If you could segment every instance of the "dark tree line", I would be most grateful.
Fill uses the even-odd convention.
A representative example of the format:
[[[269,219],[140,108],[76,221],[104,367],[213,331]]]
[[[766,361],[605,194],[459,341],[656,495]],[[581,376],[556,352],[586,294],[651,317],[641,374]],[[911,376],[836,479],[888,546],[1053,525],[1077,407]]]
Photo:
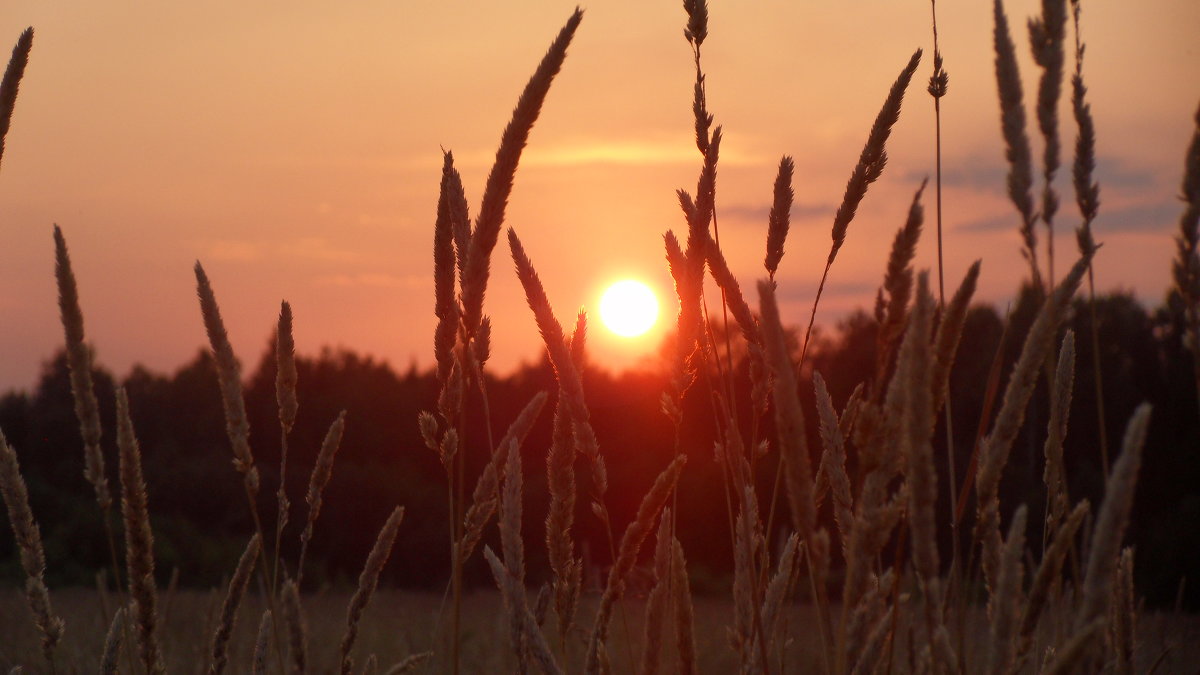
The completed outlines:
[[[408,510],[386,577],[395,585],[441,589],[449,570],[446,477],[438,458],[423,445],[416,423],[418,412],[435,408],[436,384],[432,372],[397,372],[385,363],[346,350],[325,350],[313,357],[298,357],[300,415],[290,438],[286,486],[293,505],[283,547],[284,560],[294,565],[307,508],[304,498],[311,469],[326,430],[342,409],[348,411],[346,428],[311,546],[306,584],[340,583],[355,578],[380,525],[395,504]],[[1140,401],[1152,402],[1154,411],[1131,527],[1139,589],[1152,604],[1171,605],[1183,585],[1186,606],[1200,608],[1200,416],[1178,298],[1150,313],[1127,294],[1099,297],[1096,310],[1109,454],[1115,456],[1126,420]],[[230,573],[253,527],[228,445],[214,367],[206,351],[169,376],[137,367],[124,381],[142,450],[160,575],[178,568],[183,584],[211,586]],[[50,585],[89,584],[109,560],[99,513],[83,475],[81,444],[64,356],[48,361],[36,389],[0,397],[0,427],[18,453],[45,541]],[[675,451],[674,429],[658,409],[665,379],[656,372],[609,373],[594,365],[585,370],[586,395],[609,470],[608,504],[616,529],[628,523],[651,482]],[[698,589],[726,584],[731,562],[727,505],[713,455],[712,402],[702,376],[687,395],[682,449],[692,457],[678,487],[679,530]],[[951,383],[954,458],[959,486],[965,476],[984,405],[988,375],[997,352],[1002,360],[1000,392],[1036,307],[1026,293],[1006,318],[990,307],[977,306],[969,313]],[[1076,333],[1077,366],[1065,453],[1070,497],[1100,503],[1103,481],[1089,308],[1078,300],[1070,324]],[[536,391],[556,391],[553,374],[544,360],[487,383],[491,430],[482,416],[479,391],[467,406],[476,416],[467,427],[468,481],[473,481],[487,457],[489,434],[496,439]],[[842,406],[855,386],[874,377],[876,323],[861,311],[840,322],[835,332],[819,338],[809,363],[825,377],[835,406]],[[252,445],[263,481],[258,508],[272,531],[279,474],[280,432],[275,399],[273,340],[245,384]],[[1001,488],[1005,517],[1021,502],[1038,514],[1045,508],[1042,459],[1048,404],[1044,381],[1030,407]],[[525,445],[526,532],[531,580],[544,579],[545,455],[549,444],[552,397]],[[577,533],[593,566],[608,564],[608,539],[587,505],[586,481],[581,477]],[[97,369],[110,483],[116,484],[112,374]],[[951,551],[949,473],[941,420],[937,437],[943,561]],[[12,537],[0,537],[0,578],[16,584],[21,577]],[[753,421],[743,364],[739,400],[746,430],[757,424],[760,437],[770,437],[770,414]],[[809,367],[801,382],[814,461],[819,449]],[[772,450],[757,465],[763,495],[771,494],[778,457]],[[476,559],[467,572],[473,583],[491,583],[484,566]],[[968,504],[961,532],[963,551],[968,551],[973,504]],[[1040,532],[1030,531],[1030,546],[1040,547]],[[775,530],[785,527],[782,509]]]

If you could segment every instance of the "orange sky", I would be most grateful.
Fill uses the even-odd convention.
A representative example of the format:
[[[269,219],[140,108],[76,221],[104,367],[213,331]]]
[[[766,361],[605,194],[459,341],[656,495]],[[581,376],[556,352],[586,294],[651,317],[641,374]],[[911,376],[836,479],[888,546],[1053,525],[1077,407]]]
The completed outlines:
[[[136,361],[166,372],[190,359],[204,342],[191,267],[199,258],[213,281],[235,348],[249,366],[258,362],[282,298],[293,302],[299,351],[338,344],[385,358],[399,367],[432,363],[432,230],[442,146],[455,151],[474,212],[496,145],[521,88],[574,3],[549,0],[493,3],[355,2],[233,3],[6,2],[0,10],[0,37],[6,51],[27,24],[37,32],[0,172],[0,389],[31,386],[41,365],[61,344],[53,277],[52,223],[63,226],[78,278],[88,334],[102,364],[123,376]],[[851,3],[711,0],[710,36],[703,48],[711,109],[725,129],[717,196],[723,248],[744,288],[761,276],[769,193],[780,154],[796,157],[796,205],[780,278],[786,318],[804,321],[829,245],[829,226],[851,168],[890,84],[917,46],[927,50],[889,146],[890,166],[868,194],[835,265],[818,320],[827,322],[870,301],[913,189],[933,168],[933,106],[924,88],[932,63],[927,1],[861,0]],[[565,323],[580,305],[595,307],[603,284],[619,276],[639,276],[670,299],[660,235],[684,228],[673,190],[694,188],[699,165],[690,119],[692,69],[679,1],[604,0],[590,5],[522,161],[508,212]],[[1147,302],[1158,302],[1168,282],[1182,160],[1200,93],[1200,4],[1190,0],[1084,3],[1085,72],[1097,125],[1102,195],[1098,286],[1131,289]],[[973,258],[984,258],[979,298],[1004,302],[1026,270],[1018,252],[1015,213],[1003,194],[1004,172],[991,52],[991,3],[976,0],[939,5],[941,41],[951,85],[943,105],[947,282],[956,282]],[[502,238],[485,307],[494,320],[494,369],[503,372],[541,352]],[[654,351],[653,339],[621,343],[596,327],[589,341],[594,361],[622,368]],[[1024,25],[1036,2],[1006,2],[1028,91],[1036,80]],[[1063,180],[1059,270],[1074,251],[1073,197]],[[928,219],[917,265],[936,264],[932,221]],[[1062,131],[1068,149],[1075,133],[1065,106]]]

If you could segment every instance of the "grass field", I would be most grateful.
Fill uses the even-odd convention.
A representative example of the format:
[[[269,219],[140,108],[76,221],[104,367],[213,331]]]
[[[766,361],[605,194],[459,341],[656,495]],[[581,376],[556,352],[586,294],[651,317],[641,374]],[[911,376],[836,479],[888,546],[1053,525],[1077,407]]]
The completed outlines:
[[[273,494],[254,462],[240,370],[205,267],[194,264],[201,312],[212,349],[232,455],[255,531],[227,588],[204,592],[163,588],[155,574],[155,547],[140,448],[125,388],[115,386],[117,469],[106,471],[92,360],[64,234],[55,226],[58,284],[75,405],[84,447],[79,466],[96,494],[117,578],[129,581],[120,592],[46,588],[46,556],[16,451],[0,436],[0,485],[27,579],[26,593],[0,594],[0,662],[48,672],[196,672],[221,672],[226,655],[230,672],[396,672],[392,664],[429,651],[428,672],[837,672],[1187,672],[1200,662],[1200,618],[1141,611],[1127,533],[1153,409],[1139,404],[1103,455],[1104,493],[1096,503],[1068,494],[1063,445],[1076,371],[1076,337],[1064,322],[1100,248],[1089,230],[1099,194],[1091,175],[1095,152],[1082,78],[1083,43],[1075,41],[1075,184],[1081,221],[1077,250],[1062,252],[1056,274],[1052,249],[1036,244],[1060,202],[1052,177],[1061,164],[1058,114],[1069,22],[1066,0],[1047,0],[1029,30],[1041,78],[1034,106],[1046,149],[1039,172],[1032,157],[1014,45],[1002,4],[996,0],[993,33],[1002,125],[1010,167],[1007,184],[1029,268],[1030,321],[1008,378],[979,383],[993,400],[966,467],[944,469],[934,441],[949,431],[949,379],[981,268],[977,263],[941,297],[933,273],[912,268],[924,218],[922,183],[895,238],[878,296],[875,376],[835,407],[820,373],[804,369],[816,308],[856,210],[887,164],[886,145],[923,58],[921,49],[910,56],[885,95],[832,222],[831,247],[804,332],[792,331],[780,313],[775,275],[784,253],[792,195],[792,158],[781,158],[768,222],[765,276],[743,293],[718,242],[717,174],[722,132],[708,106],[701,48],[709,28],[706,0],[685,0],[686,40],[695,62],[694,119],[700,168],[695,193],[678,191],[685,235],[664,234],[665,254],[679,297],[677,331],[663,358],[670,377],[660,408],[675,427],[675,448],[644,495],[618,495],[640,505],[629,523],[611,517],[606,446],[592,425],[583,378],[588,317],[560,324],[530,255],[504,215],[520,156],[584,14],[576,9],[555,38],[521,94],[504,134],[473,225],[452,153],[445,153],[433,240],[438,404],[413,421],[445,470],[451,551],[445,595],[376,590],[402,524],[428,516],[399,504],[380,530],[353,591],[304,592],[305,556],[313,527],[349,526],[317,520],[348,417],[334,421],[314,462],[298,561],[280,555],[283,518],[261,508],[259,496]],[[555,375],[555,391],[538,391],[514,420],[491,420],[486,376],[492,321],[530,321],[530,316],[490,316],[483,305],[490,273],[509,267],[492,256],[503,235]],[[733,565],[722,596],[691,592],[695,573],[676,531],[680,474],[712,456],[722,478],[708,498],[724,501],[727,518],[705,525],[732,544]],[[1200,116],[1186,156],[1176,282],[1200,371]],[[1044,454],[1044,505],[1004,504],[1001,484],[1032,404],[1048,407],[1029,446]],[[283,457],[299,411],[291,309],[284,302],[276,334],[277,390]],[[717,430],[711,449],[683,450],[688,395],[705,399]],[[610,560],[586,566],[576,512],[602,523]],[[468,412],[487,417],[488,452],[477,475],[467,475]],[[0,92],[5,132],[33,32],[23,33]],[[544,532],[524,522],[527,482],[540,488],[543,469],[549,505]],[[546,544],[549,569],[542,594],[526,576],[526,548]],[[555,420],[550,447],[525,452],[521,446],[543,410]],[[499,592],[470,588],[463,570],[477,555],[488,564]],[[947,88],[935,26],[928,92],[936,104]],[[953,551],[940,550],[938,531],[953,531]],[[815,391],[815,410],[804,410],[798,391]],[[288,514],[288,495],[279,487],[278,514]]]
[[[355,660],[364,669],[371,654],[376,655],[379,670],[362,672],[383,672],[410,655],[434,649],[433,634],[444,601],[440,594],[380,589],[364,617]],[[205,672],[207,642],[195,636],[211,634],[223,591],[215,589],[209,592],[182,590],[164,597],[162,638],[169,672],[200,675]],[[1200,616],[1146,611],[1140,618],[1135,672],[1188,673],[1200,662]],[[476,591],[464,597],[463,669],[472,673],[515,672],[515,660],[507,645],[508,629],[500,595],[493,591]],[[108,626],[96,590],[66,589],[55,593],[56,606],[70,627],[69,647],[61,650],[60,673],[91,673],[99,660]],[[345,627],[345,610],[352,592],[328,590],[303,597],[308,618],[311,672],[334,672],[337,667],[336,645]],[[732,606],[728,600],[698,596],[695,601],[699,657],[706,673],[736,672],[737,660],[727,645],[726,627]],[[17,591],[0,592],[0,625],[5,627],[6,640],[0,641],[0,673],[18,664],[36,664],[40,658],[37,632],[27,619],[28,611],[24,598]],[[814,632],[814,610],[811,605],[793,607],[788,617],[794,642],[786,650],[787,672],[820,671],[820,641]],[[250,664],[257,628],[252,620],[267,607],[261,596],[249,595],[229,646],[231,664]],[[619,615],[613,634],[612,655],[617,672],[631,672],[627,658],[641,654],[640,638],[630,645]],[[629,635],[641,638],[645,597],[626,600],[623,610],[629,618]],[[909,671],[907,640],[899,641],[895,653],[897,673]],[[985,617],[976,612],[974,631],[986,634]],[[585,598],[583,612],[594,611],[596,596]],[[426,672],[441,672],[446,664],[434,661]],[[578,657],[583,645],[581,633],[576,651]],[[573,663],[570,671],[578,670],[582,663]],[[26,666],[25,673],[40,672]]]

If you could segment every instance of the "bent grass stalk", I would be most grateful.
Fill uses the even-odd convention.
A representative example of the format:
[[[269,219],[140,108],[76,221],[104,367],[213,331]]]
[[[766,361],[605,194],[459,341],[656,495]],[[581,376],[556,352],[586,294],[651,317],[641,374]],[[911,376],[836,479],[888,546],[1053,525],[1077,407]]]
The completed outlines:
[[[850,176],[842,202],[835,215],[831,232],[832,244],[817,292],[803,342],[798,369],[802,367],[805,359],[817,308],[831,267],[845,240],[848,228],[869,186],[881,176],[887,161],[886,144],[894,124],[898,121],[904,94],[920,60],[922,51],[918,49],[895,81],[873,125],[859,159]]]

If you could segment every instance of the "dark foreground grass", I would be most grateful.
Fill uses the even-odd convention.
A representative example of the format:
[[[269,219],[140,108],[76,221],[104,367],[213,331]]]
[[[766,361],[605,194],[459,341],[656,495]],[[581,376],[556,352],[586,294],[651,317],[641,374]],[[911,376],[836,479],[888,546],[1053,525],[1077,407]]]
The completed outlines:
[[[411,654],[437,649],[432,638],[442,602],[440,593],[381,590],[366,611],[355,651],[355,672],[382,673]],[[207,650],[224,590],[183,590],[163,596],[161,634],[168,671],[175,673],[206,673]],[[509,630],[498,592],[480,589],[464,595],[461,665],[466,673],[515,673],[515,660],[508,646]],[[1192,673],[1200,662],[1200,616],[1161,612],[1139,614],[1136,661],[1138,673]],[[54,593],[55,604],[72,632],[57,653],[58,673],[95,673],[108,627],[97,590],[65,589]],[[303,596],[308,628],[309,673],[336,673],[338,645],[345,627],[345,612],[352,592],[348,589],[321,591]],[[4,626],[0,647],[0,674],[22,664],[24,674],[45,672],[38,634],[28,618],[28,606],[19,588],[0,591],[0,626]],[[703,673],[737,672],[736,655],[727,646],[726,630],[733,612],[732,602],[718,597],[697,596],[695,600],[698,650]],[[793,604],[789,615],[790,639],[786,652],[786,672],[819,672],[822,668],[820,639],[815,628],[815,608],[807,604]],[[640,661],[644,598],[633,598],[624,603],[613,624],[611,654],[615,672],[636,672]],[[257,591],[246,598],[230,643],[230,672],[249,672],[259,617],[267,605]],[[901,624],[893,651],[893,673],[910,672],[908,630]],[[572,639],[571,671],[581,667],[585,636],[581,632]],[[969,634],[985,636],[987,628],[982,612],[975,613]],[[442,673],[445,664],[433,658],[414,672]],[[597,596],[585,597],[583,610],[594,612]],[[378,670],[366,670],[370,654],[375,654]],[[1045,654],[1045,646],[1036,646],[1031,652],[1040,660]],[[970,659],[975,648],[969,644],[964,651]],[[673,672],[669,660],[661,672]],[[1033,672],[1032,662],[1023,671]],[[111,607],[115,598],[105,599]]]

